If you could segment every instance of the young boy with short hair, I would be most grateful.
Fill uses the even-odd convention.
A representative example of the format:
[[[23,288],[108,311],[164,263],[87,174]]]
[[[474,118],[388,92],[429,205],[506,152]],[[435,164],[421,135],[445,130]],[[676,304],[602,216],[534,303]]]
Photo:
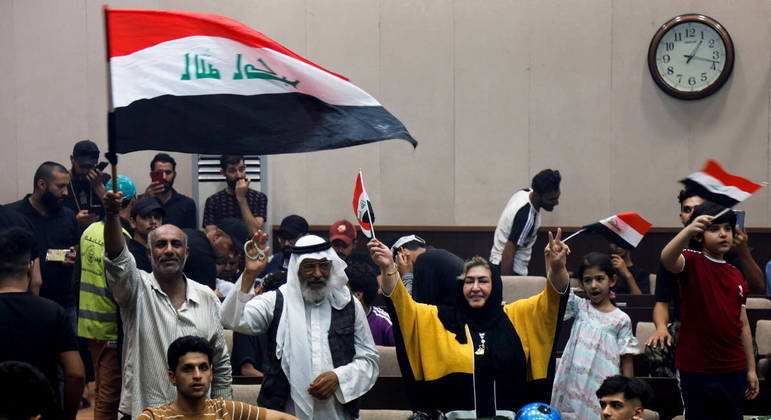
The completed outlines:
[[[601,413],[601,420],[642,420],[645,407],[653,399],[653,392],[648,383],[641,379],[633,377],[626,377],[622,375],[615,375],[606,378],[596,392],[596,395],[600,401]]]
[[[758,395],[759,387],[752,347],[751,335],[745,305],[748,288],[741,271],[724,261],[724,255],[731,249],[737,216],[730,210],[715,218],[724,208],[712,203],[704,203],[693,210],[689,224],[666,245],[661,254],[662,265],[678,279],[680,291],[681,320],[675,364],[678,372],[686,419],[742,419],[744,398],[753,399]],[[694,248],[701,248],[701,251],[686,249],[690,244]]]

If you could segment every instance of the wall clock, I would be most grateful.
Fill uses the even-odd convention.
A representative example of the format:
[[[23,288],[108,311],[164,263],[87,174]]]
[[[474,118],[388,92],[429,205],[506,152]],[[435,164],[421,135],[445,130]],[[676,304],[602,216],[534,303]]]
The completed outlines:
[[[735,54],[732,40],[726,29],[714,19],[700,14],[686,14],[675,17],[660,27],[651,40],[648,53],[648,67],[655,82],[665,92],[679,99],[700,99],[712,94],[722,87],[732,72]]]

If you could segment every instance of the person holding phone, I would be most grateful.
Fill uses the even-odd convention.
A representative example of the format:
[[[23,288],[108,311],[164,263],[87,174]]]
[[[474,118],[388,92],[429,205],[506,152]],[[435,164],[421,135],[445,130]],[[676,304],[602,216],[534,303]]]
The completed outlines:
[[[208,232],[214,230],[222,219],[232,217],[242,219],[246,225],[249,235],[254,235],[257,231],[262,229],[267,215],[267,196],[263,193],[250,188],[250,181],[246,175],[246,164],[243,155],[223,155],[220,160],[221,173],[226,179],[227,187],[223,190],[212,195],[206,200],[203,218],[203,227]]]
[[[109,163],[105,162],[98,163],[100,152],[98,146],[90,140],[83,140],[76,143],[70,156],[71,164],[71,181],[68,187],[68,195],[63,204],[74,212],[81,230],[85,230],[90,224],[103,219],[104,211],[102,204],[102,198],[105,193],[105,183],[110,179],[109,175],[102,173]]]
[[[173,187],[176,176],[176,162],[173,157],[165,153],[159,153],[155,155],[150,164],[150,174],[151,182],[146,189],[142,197],[156,197],[161,204],[165,214],[164,223],[174,225],[182,229],[195,229],[197,221],[197,208],[195,202],[191,198],[177,192]]]

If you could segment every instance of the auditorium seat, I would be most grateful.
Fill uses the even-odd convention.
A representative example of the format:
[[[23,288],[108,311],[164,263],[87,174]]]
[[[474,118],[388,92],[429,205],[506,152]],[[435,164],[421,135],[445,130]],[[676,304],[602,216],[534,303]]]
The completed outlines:
[[[517,300],[530,297],[543,291],[546,280],[546,277],[536,276],[502,276],[503,294],[503,299],[505,303],[511,303]]]
[[[643,419],[646,420],[659,420],[660,418],[658,412],[651,410],[645,409],[643,415]]]
[[[748,309],[771,309],[771,300],[763,297],[747,297],[746,308]]]
[[[224,329],[224,336],[228,351],[229,357],[232,357],[233,345],[233,331],[228,329]]]
[[[769,375],[769,366],[771,363],[771,320],[758,320],[755,332],[755,337],[758,349],[758,353],[761,358],[758,363],[757,369],[759,378],[764,378],[767,380],[771,379],[771,375]]]
[[[379,366],[379,377],[394,377],[399,378],[401,377],[401,373],[396,355],[395,347],[391,346],[377,346],[380,357]]]
[[[257,384],[251,384],[247,385],[243,384],[238,385],[232,384],[233,400],[255,405],[257,404],[257,399],[261,386]]]
[[[644,345],[647,340],[652,336],[655,331],[655,324],[652,322],[638,322],[635,335],[640,345],[641,350],[644,350]]]
[[[360,412],[360,420],[404,420],[408,419],[412,412],[407,410],[398,410],[376,409],[361,409]]]

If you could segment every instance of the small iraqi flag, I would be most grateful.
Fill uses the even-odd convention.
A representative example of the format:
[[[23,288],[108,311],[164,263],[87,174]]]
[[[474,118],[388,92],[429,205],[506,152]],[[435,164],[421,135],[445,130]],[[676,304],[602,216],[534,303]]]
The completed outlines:
[[[235,20],[211,14],[148,10],[118,10],[105,8],[112,103],[109,122],[110,151],[121,153],[143,150],[155,150],[213,154],[269,154],[304,152],[345,147],[391,139],[403,139],[416,146],[416,142],[401,122],[386,110],[377,100],[342,76],[329,71],[298,55],[264,35]]]
[[[364,185],[362,172],[360,170],[356,178],[352,204],[355,217],[361,227],[363,233],[369,238],[374,238],[374,223],[375,219],[373,209]]]
[[[629,212],[611,216],[595,223],[584,226],[583,229],[601,234],[605,238],[623,248],[628,249],[636,248],[639,243],[650,229],[652,224],[640,216],[635,212]]]
[[[729,173],[724,170],[719,163],[714,160],[708,160],[705,164],[701,171],[693,173],[680,182],[700,196],[705,199],[727,207],[732,207],[738,203],[745,200],[762,187],[762,185],[756,184],[749,180]]]

